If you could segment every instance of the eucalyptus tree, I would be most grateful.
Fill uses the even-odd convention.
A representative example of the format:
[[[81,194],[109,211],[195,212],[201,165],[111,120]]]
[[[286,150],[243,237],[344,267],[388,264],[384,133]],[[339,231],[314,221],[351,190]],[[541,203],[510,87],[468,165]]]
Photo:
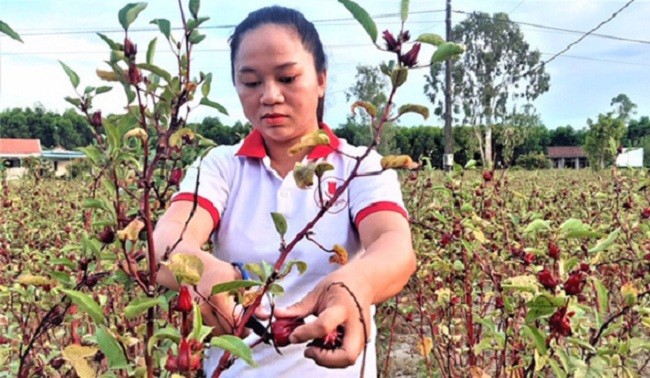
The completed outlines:
[[[492,125],[504,121],[508,114],[507,109],[520,102],[530,102],[549,89],[550,76],[545,71],[544,65],[540,63],[540,52],[531,48],[517,24],[512,22],[506,13],[496,13],[492,16],[486,13],[474,12],[452,30],[452,41],[464,44],[467,50],[452,66],[453,96],[453,110],[456,115],[456,122],[472,125],[479,144],[479,150],[485,166],[492,167]],[[435,114],[443,114],[445,85],[443,64],[437,63],[432,65],[423,90],[436,107]]]

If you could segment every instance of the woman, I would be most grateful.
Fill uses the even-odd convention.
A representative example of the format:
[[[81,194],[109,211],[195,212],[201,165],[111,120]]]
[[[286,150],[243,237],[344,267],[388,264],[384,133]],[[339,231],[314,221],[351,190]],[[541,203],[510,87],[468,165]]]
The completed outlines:
[[[355,160],[349,156],[360,156],[365,149],[351,146],[336,137],[322,121],[322,110],[327,81],[326,60],[321,41],[313,25],[295,10],[274,6],[254,11],[236,28],[231,40],[231,66],[232,78],[246,116],[253,126],[253,132],[236,146],[220,146],[189,168],[171,205],[159,222],[154,235],[158,257],[177,241],[184,224],[191,214],[197,177],[200,182],[197,194],[198,207],[181,242],[174,251],[194,254],[204,261],[205,271],[198,286],[198,292],[208,293],[214,284],[241,278],[240,272],[230,264],[234,261],[246,262],[277,261],[280,238],[275,231],[270,212],[284,213],[289,225],[285,238],[290,241],[316,214],[323,198],[327,199],[348,176]],[[313,239],[326,248],[338,244],[344,246],[350,254],[350,261],[342,266],[329,263],[329,255],[315,243],[304,239],[298,243],[288,258],[307,262],[308,268],[304,275],[293,272],[280,282],[286,294],[276,298],[274,316],[279,318],[316,316],[312,320],[294,330],[290,337],[291,344],[278,355],[273,346],[261,344],[252,349],[259,368],[251,368],[239,360],[223,375],[241,377],[310,375],[352,377],[359,375],[364,345],[364,331],[355,301],[343,287],[331,283],[340,282],[351,290],[363,309],[369,337],[368,357],[365,369],[367,376],[376,377],[374,337],[375,331],[371,313],[372,306],[393,296],[405,285],[415,268],[409,228],[396,174],[388,170],[380,175],[355,178],[345,192],[313,229]],[[322,185],[304,189],[298,189],[291,173],[296,163],[328,161],[336,168],[324,176]],[[232,332],[234,304],[230,298],[218,294],[210,299],[221,315],[215,317],[206,303],[202,304],[204,321],[222,333]],[[291,155],[287,151],[304,136],[320,128],[330,135],[330,145]],[[327,350],[314,346],[299,345],[326,335],[340,325],[345,329],[341,347],[335,350]],[[374,152],[363,163],[360,172],[380,171],[380,156]],[[220,351],[208,351],[205,366],[208,377],[216,367]],[[161,268],[159,283],[177,290],[176,281],[166,268]],[[212,234],[215,247],[213,255],[203,252],[200,248]],[[256,314],[262,318],[269,318],[267,301]]]

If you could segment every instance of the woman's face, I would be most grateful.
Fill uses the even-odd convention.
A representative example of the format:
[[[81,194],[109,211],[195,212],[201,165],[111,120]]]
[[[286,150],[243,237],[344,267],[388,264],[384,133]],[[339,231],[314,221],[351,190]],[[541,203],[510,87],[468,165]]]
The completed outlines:
[[[265,24],[244,33],[235,58],[234,70],[235,76],[235,85],[246,117],[262,134],[267,145],[272,144],[276,146],[288,147],[294,144],[304,135],[318,128],[317,113],[318,99],[324,95],[326,87],[326,73],[316,73],[314,59],[311,53],[305,49],[296,31],[287,26],[274,24]]]

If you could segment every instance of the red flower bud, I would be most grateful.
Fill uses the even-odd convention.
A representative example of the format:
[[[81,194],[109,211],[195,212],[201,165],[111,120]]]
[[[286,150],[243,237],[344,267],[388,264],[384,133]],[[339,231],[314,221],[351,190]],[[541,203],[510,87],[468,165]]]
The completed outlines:
[[[114,242],[115,238],[115,233],[114,231],[111,227],[107,226],[99,233],[98,238],[99,241],[105,244],[109,244]]]
[[[132,58],[136,55],[137,51],[137,46],[132,43],[128,38],[124,38],[124,52],[127,57]]]
[[[495,308],[500,309],[504,308],[504,301],[503,297],[500,296],[496,298],[495,303]]]
[[[646,219],[650,219],[650,207],[645,207],[641,212],[641,218]]]
[[[589,264],[585,263],[581,263],[580,265],[580,269],[581,271],[586,273],[590,271],[590,267]]]
[[[549,321],[549,325],[552,332],[557,335],[564,336],[570,336],[572,333],[571,328],[570,317],[574,314],[572,313],[566,314],[567,307],[566,306],[559,309],[550,317]]]
[[[555,260],[557,260],[558,259],[560,255],[560,251],[559,246],[552,240],[548,242],[548,250],[549,256]]]
[[[395,52],[399,52],[400,50],[401,45],[388,30],[385,30],[382,35],[386,43],[386,49],[389,51]]]
[[[575,271],[577,272],[572,272],[569,276],[569,278],[565,281],[564,285],[564,289],[567,295],[577,295],[581,293],[585,285],[586,281],[584,273],[580,271]]]
[[[197,354],[192,354],[190,345],[186,339],[182,339],[180,344],[179,349],[178,355],[176,359],[177,368],[179,372],[186,372],[198,370],[200,368],[201,364],[200,356]]]
[[[406,42],[410,39],[410,35],[409,31],[404,31],[400,36],[400,42]]]
[[[540,282],[546,289],[550,290],[554,290],[558,283],[551,272],[547,269],[545,268],[537,274],[537,277]]]
[[[440,244],[443,248],[447,246],[451,241],[453,237],[452,234],[448,233],[444,233],[441,238],[440,240]]]
[[[182,169],[177,167],[171,170],[168,182],[170,186],[178,186],[181,180],[183,174]]]
[[[484,170],[482,174],[484,181],[488,182],[493,180],[493,171],[485,170]]]
[[[525,255],[523,258],[525,264],[528,265],[534,263],[535,261],[536,256],[531,252],[530,252],[526,254]]]
[[[64,358],[58,357],[53,359],[50,362],[50,366],[56,370],[60,369],[64,364],[65,362]]]
[[[138,67],[134,64],[130,64],[128,70],[128,75],[129,83],[133,85],[137,85],[142,79],[141,73]]]
[[[403,55],[400,55],[399,59],[402,64],[407,67],[412,67],[416,65],[419,52],[421,45],[420,43],[415,43],[409,52]]]
[[[179,292],[177,300],[177,304],[175,310],[182,313],[188,313],[192,310],[193,306],[193,301],[187,286],[181,286]]]
[[[289,337],[295,328],[304,324],[304,320],[301,318],[281,318],[275,320],[271,325],[271,331],[273,338],[274,344],[278,347],[282,347],[286,346],[290,344]]]
[[[168,356],[167,361],[165,365],[165,369],[170,372],[179,372],[177,358],[172,353],[170,349],[168,352]]]
[[[91,122],[92,126],[97,127],[101,127],[102,125],[102,118],[101,111],[97,111],[92,114]]]

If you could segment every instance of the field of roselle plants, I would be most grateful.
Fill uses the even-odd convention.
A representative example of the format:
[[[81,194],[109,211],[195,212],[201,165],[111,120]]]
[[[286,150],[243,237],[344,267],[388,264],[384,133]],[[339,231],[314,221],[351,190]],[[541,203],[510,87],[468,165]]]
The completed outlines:
[[[458,167],[452,175],[423,170],[402,176],[420,267],[404,292],[381,307],[378,315],[381,376],[483,377],[508,376],[640,377],[650,375],[650,220],[648,180],[643,171],[592,171],[482,172]],[[144,322],[138,321],[148,304],[134,300],[136,282],[115,265],[121,254],[112,229],[89,223],[89,182],[27,179],[5,185],[0,196],[2,232],[0,242],[0,376],[16,376],[21,363],[29,365],[29,376],[138,376],[144,373],[142,351],[153,346],[143,344]],[[165,292],[160,295],[157,337],[161,356],[177,337],[183,318],[173,310],[175,292]],[[87,293],[99,307],[69,295],[76,292]],[[164,376],[171,373],[160,369],[155,375]]]

